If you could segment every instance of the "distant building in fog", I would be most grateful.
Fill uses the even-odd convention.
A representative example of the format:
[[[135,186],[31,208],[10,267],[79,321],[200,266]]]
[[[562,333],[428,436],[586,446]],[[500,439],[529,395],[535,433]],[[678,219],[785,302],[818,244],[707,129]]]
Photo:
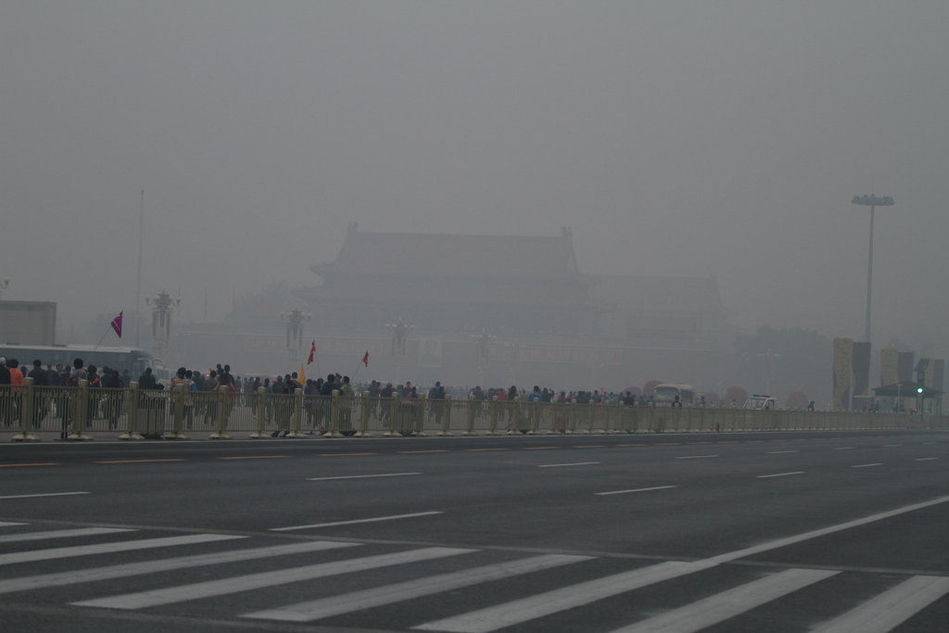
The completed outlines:
[[[388,380],[435,381],[457,385],[547,384],[552,386],[620,389],[652,379],[703,384],[717,389],[733,335],[714,278],[591,276],[579,271],[569,229],[556,236],[492,236],[366,232],[351,224],[336,259],[312,266],[322,284],[291,289],[280,284],[236,303],[234,312],[223,324],[183,327],[179,349],[256,372],[285,370],[301,363],[306,350],[286,349],[285,325],[279,314],[291,308],[303,309],[311,318],[304,324],[304,340],[317,339],[319,367]],[[370,366],[363,369],[358,363],[368,349]]]
[[[57,306],[56,302],[24,301],[0,301],[0,343],[9,344],[50,346],[55,344],[56,315]]]
[[[570,232],[565,229],[560,236],[507,236],[377,233],[359,231],[355,223],[350,224],[339,254],[332,262],[311,266],[323,279],[322,285],[296,292],[308,304],[318,328],[377,331],[381,325],[401,318],[414,324],[417,330],[435,334],[488,331],[496,335],[537,335],[572,336],[596,334],[598,310],[587,293],[593,280],[579,273]]]

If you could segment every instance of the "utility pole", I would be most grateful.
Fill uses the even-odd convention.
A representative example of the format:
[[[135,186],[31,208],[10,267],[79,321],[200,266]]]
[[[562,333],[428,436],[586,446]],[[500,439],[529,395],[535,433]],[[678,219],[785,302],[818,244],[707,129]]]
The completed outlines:
[[[870,342],[871,332],[871,306],[874,230],[875,206],[894,206],[894,198],[887,196],[877,196],[871,193],[870,195],[858,196],[854,196],[851,203],[855,205],[870,207],[870,225],[867,276],[867,285],[865,319],[864,338],[865,342]]]

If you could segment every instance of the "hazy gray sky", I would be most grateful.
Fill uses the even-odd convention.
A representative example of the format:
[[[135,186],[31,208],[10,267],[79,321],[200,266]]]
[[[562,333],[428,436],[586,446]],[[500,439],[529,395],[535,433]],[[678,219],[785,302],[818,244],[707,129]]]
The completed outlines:
[[[903,2],[729,0],[594,2],[248,1],[3,1],[0,6],[0,276],[13,279],[5,298],[59,301],[61,323],[134,307],[139,191],[145,189],[146,227],[144,294],[180,288],[185,319],[202,317],[204,288],[209,288],[212,318],[224,315],[232,296],[276,280],[314,282],[308,265],[334,257],[350,219],[366,230],[556,235],[562,226],[573,226],[579,263],[586,273],[716,275],[738,324],[812,327],[830,335],[862,334],[868,211],[848,204],[855,193],[894,195],[898,206],[878,211],[874,332],[879,344],[895,338],[948,351],[946,273],[949,268],[949,3],[943,0]]]

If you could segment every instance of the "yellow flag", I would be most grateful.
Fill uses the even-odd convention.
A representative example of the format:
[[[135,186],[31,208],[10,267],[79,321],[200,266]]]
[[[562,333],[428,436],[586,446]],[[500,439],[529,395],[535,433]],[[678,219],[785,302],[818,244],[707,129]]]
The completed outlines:
[[[298,375],[298,381],[302,388],[306,386],[305,365],[301,365],[300,371]]]

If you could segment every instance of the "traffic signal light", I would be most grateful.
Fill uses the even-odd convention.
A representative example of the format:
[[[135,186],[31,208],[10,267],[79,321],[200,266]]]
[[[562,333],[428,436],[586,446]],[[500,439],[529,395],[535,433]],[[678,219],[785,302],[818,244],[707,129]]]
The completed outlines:
[[[924,387],[922,386],[918,386],[916,389],[917,394],[922,395],[924,392]]]

